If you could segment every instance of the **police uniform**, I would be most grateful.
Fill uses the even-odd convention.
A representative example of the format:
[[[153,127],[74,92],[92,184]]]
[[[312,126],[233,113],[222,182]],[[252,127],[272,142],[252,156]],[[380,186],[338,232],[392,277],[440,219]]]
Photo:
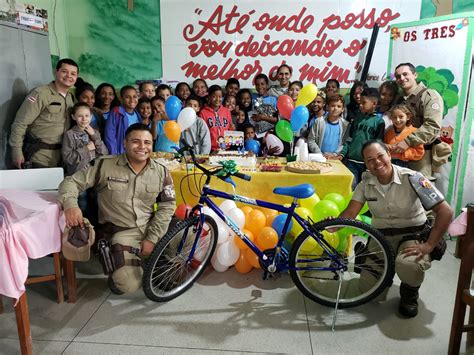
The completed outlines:
[[[363,203],[367,202],[372,215],[372,226],[384,232],[387,240],[391,245],[396,254],[395,267],[396,272],[402,282],[412,287],[418,287],[422,284],[425,271],[431,267],[431,259],[429,255],[425,255],[417,262],[417,255],[404,255],[400,252],[406,247],[415,244],[415,240],[403,241],[403,237],[413,234],[422,230],[427,220],[422,201],[409,180],[413,176],[420,176],[419,186],[424,189],[421,185],[426,184],[426,189],[432,188],[430,182],[424,177],[410,169],[393,165],[393,181],[386,185],[382,185],[375,176],[369,172],[365,172],[351,199]],[[443,198],[439,196],[437,202],[441,202]]]
[[[25,142],[25,134],[29,134],[34,138],[39,139],[43,143],[42,148],[32,155],[31,162],[38,167],[56,167],[61,165],[61,145],[64,132],[69,129],[70,125],[69,109],[73,106],[73,98],[69,92],[65,97],[57,91],[53,81],[49,84],[35,88],[25,99],[17,113],[11,128],[11,133],[9,141],[12,151],[12,159],[15,160],[24,157],[22,149]]]
[[[95,186],[98,194],[99,220],[101,224],[111,223],[121,230],[114,234],[111,241],[112,249],[116,243],[123,249],[140,249],[140,243],[145,239],[155,244],[166,232],[170,221],[176,207],[175,194],[172,178],[167,168],[151,159],[140,173],[136,174],[131,167],[125,154],[114,156],[107,156],[103,157],[88,169],[79,171],[70,177],[66,177],[59,187],[60,201],[64,209],[78,206],[78,194],[88,188]],[[132,262],[140,258],[129,251],[124,250],[125,265],[115,270],[111,276],[118,290],[125,292],[133,292],[141,286],[143,272],[138,262]],[[153,206],[156,201],[159,207],[155,213]]]
[[[414,92],[402,98],[401,102],[411,108],[415,115],[413,125],[417,128],[417,131],[409,135],[405,140],[409,146],[413,147],[418,145],[423,144],[425,149],[425,154],[421,160],[409,162],[409,167],[414,170],[418,171],[427,177],[432,177],[431,160],[431,148],[432,144],[439,136],[442,123],[444,106],[443,101],[439,93],[431,89],[427,89],[423,83],[419,83]]]

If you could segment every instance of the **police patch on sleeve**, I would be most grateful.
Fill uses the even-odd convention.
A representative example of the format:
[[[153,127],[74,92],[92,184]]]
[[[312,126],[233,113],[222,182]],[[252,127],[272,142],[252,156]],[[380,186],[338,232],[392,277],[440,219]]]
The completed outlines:
[[[437,103],[433,103],[431,106],[432,109],[434,110],[438,110],[440,109],[440,105]]]
[[[157,202],[164,202],[175,201],[176,199],[176,195],[175,193],[173,181],[171,176],[168,170],[166,170],[166,173],[163,184],[163,189],[160,193],[158,197]]]

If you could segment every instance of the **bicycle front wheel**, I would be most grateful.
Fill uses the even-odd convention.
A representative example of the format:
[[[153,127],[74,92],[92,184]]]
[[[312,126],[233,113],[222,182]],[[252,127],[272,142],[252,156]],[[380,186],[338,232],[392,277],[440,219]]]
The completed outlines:
[[[391,247],[382,234],[369,225],[359,221],[342,218],[320,221],[312,226],[322,237],[336,230],[336,237],[331,233],[333,245],[338,238],[337,252],[331,252],[329,248],[323,248],[314,236],[304,232],[295,240],[291,250],[289,260],[290,274],[295,284],[304,295],[316,302],[323,305],[334,307],[339,294],[339,308],[345,308],[354,307],[368,302],[378,296],[387,287],[391,284],[394,274],[394,254]]]
[[[217,226],[214,220],[210,216],[205,216],[203,225],[201,227],[200,216],[193,216],[178,223],[159,241],[144,268],[143,281],[143,289],[146,296],[151,300],[157,302],[163,302],[168,301],[180,295],[190,288],[199,277],[208,265],[216,247],[217,241]],[[190,254],[196,239],[198,238],[194,252],[192,256]]]

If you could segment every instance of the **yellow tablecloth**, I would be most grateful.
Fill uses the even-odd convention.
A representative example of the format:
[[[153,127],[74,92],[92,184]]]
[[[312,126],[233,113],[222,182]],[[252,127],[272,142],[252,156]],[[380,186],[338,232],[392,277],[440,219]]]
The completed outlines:
[[[289,172],[283,169],[281,172],[244,172],[252,177],[251,181],[246,181],[233,177],[233,179],[236,184],[236,194],[248,197],[276,203],[291,203],[292,197],[277,195],[272,192],[275,187],[286,186],[292,186],[305,183],[309,183],[313,185],[318,196],[322,199],[327,193],[336,192],[346,196],[351,192],[351,185],[353,177],[352,173],[339,161],[331,161],[333,168],[331,172],[320,174],[304,174]],[[176,170],[171,172],[174,181],[177,198],[177,205],[185,202],[192,206],[196,204],[199,199],[193,195],[199,195],[195,182],[198,184],[201,176],[199,170],[195,169],[197,176],[194,178],[192,170],[186,179],[187,172],[183,170]],[[213,176],[211,180],[211,188],[233,194],[234,192],[232,186]],[[200,187],[204,182],[206,178],[202,178]],[[220,199],[215,199],[219,203]]]

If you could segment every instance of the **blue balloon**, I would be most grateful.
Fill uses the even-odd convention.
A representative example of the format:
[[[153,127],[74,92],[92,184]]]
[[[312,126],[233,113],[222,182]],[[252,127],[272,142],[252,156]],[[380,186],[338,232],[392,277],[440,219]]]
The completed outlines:
[[[291,115],[291,119],[290,121],[292,129],[295,132],[299,131],[307,122],[309,117],[309,112],[306,106],[301,105],[297,107],[292,111]]]
[[[288,215],[286,214],[280,214],[273,219],[272,223],[272,227],[277,233],[280,236],[282,232],[284,225]],[[291,230],[293,225],[293,221],[291,219],[287,231],[288,234],[290,230]]]
[[[245,143],[244,148],[245,146],[245,150],[254,152],[257,156],[259,154],[260,150],[260,143],[256,140],[252,139],[248,139]]]
[[[170,120],[177,120],[177,119],[182,108],[182,103],[180,99],[178,97],[174,96],[169,96],[165,103],[165,110],[167,115]]]

